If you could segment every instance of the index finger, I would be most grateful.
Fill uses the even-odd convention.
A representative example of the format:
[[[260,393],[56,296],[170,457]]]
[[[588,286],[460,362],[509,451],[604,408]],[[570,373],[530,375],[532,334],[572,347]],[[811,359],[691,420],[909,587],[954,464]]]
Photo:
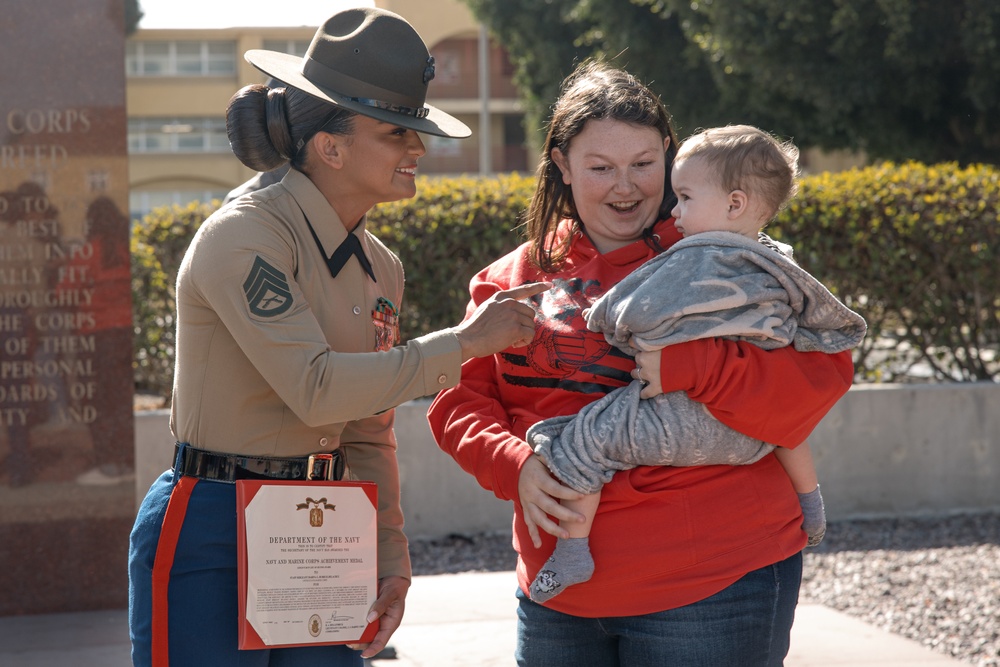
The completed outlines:
[[[522,285],[506,290],[501,291],[497,293],[497,298],[510,298],[516,300],[521,300],[541,293],[553,287],[553,284],[548,282],[536,282]]]

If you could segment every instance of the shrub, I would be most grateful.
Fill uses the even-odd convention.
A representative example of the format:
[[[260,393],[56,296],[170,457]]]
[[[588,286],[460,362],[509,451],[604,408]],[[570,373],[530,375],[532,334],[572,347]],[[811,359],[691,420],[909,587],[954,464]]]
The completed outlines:
[[[858,380],[885,382],[925,379],[971,381],[1000,379],[1000,264],[996,259],[1000,242],[1000,172],[991,166],[889,164],[804,177],[798,195],[769,228],[771,235],[794,245],[798,262],[868,320],[869,334],[854,356]],[[534,188],[531,176],[502,175],[489,178],[420,178],[417,198],[378,206],[369,214],[368,228],[399,255],[405,267],[407,290],[400,312],[403,340],[459,323],[464,314],[471,275],[521,242],[518,225]],[[135,329],[135,369],[137,389],[168,396],[172,384],[176,271],[196,228],[219,206],[214,203],[157,209],[135,227],[132,240]]]
[[[929,379],[970,381],[1000,379],[1000,262],[1000,173],[992,166],[925,165],[912,162],[898,165],[893,163],[802,178],[799,194],[773,224],[773,235],[794,245],[799,262],[867,320],[870,332],[855,356],[858,377],[872,381],[903,381],[921,375]]]
[[[377,206],[369,216],[369,229],[399,255],[404,267],[406,282],[405,303],[400,307],[401,331],[404,340],[457,324],[462,320],[469,297],[469,281],[476,272],[520,244],[521,236],[516,230],[520,216],[527,208],[533,189],[533,179],[525,176],[500,175],[493,178],[445,178],[420,180],[417,198]]]
[[[518,217],[526,208],[533,189],[533,179],[515,175],[500,175],[493,178],[419,178],[417,199],[379,205],[368,215],[368,228],[401,257],[406,274],[405,302],[400,308],[400,324],[403,340],[460,323],[468,300],[468,282],[476,271],[519,244]],[[175,206],[155,209],[134,227],[132,236],[135,379],[137,390],[169,397],[172,386],[176,304],[174,290],[178,270],[183,254],[201,223],[220,206],[218,200],[205,205],[194,202],[185,207]]]
[[[175,338],[175,284],[178,270],[184,253],[201,223],[219,207],[219,201],[206,204],[193,202],[185,207],[173,206],[155,209],[133,226],[131,238],[134,347],[133,366],[136,390],[169,397],[172,387]]]

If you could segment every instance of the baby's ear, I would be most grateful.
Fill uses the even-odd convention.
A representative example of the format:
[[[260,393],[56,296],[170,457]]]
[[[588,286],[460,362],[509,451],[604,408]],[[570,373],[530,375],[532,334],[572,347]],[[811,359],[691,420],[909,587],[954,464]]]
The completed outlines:
[[[738,217],[747,211],[749,204],[748,196],[745,191],[739,190],[734,190],[729,193],[728,202],[728,218],[731,220]]]

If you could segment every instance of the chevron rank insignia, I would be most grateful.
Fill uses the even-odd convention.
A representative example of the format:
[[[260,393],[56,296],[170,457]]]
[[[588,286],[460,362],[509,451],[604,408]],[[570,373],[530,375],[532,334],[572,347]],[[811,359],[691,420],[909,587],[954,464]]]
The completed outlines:
[[[275,317],[285,312],[291,307],[293,300],[289,285],[284,274],[257,255],[249,274],[243,285],[249,308],[252,314],[262,317]]]

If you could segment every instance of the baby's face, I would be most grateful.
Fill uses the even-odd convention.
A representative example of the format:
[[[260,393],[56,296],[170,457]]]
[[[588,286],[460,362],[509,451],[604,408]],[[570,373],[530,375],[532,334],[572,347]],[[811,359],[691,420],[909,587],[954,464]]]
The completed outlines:
[[[697,157],[675,160],[671,174],[671,183],[678,202],[671,212],[675,219],[675,226],[682,235],[687,236],[710,231],[733,231],[732,225],[727,216],[730,208],[729,194],[718,185],[705,160]]]

